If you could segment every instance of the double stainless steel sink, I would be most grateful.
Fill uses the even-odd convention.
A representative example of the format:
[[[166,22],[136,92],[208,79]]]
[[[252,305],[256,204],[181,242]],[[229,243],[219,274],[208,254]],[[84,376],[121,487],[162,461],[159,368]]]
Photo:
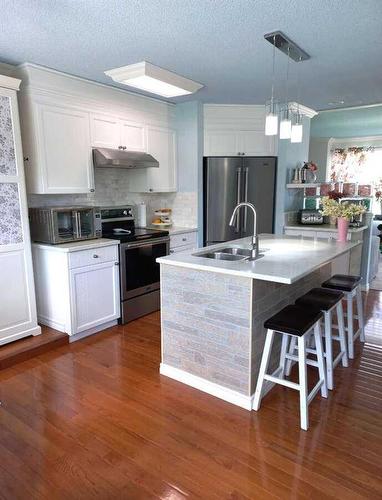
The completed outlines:
[[[195,256],[214,259],[218,260],[233,261],[245,261],[250,259],[251,255],[251,250],[246,248],[241,248],[227,247],[219,250],[200,253],[194,254]],[[262,255],[259,255],[258,258],[262,257]]]

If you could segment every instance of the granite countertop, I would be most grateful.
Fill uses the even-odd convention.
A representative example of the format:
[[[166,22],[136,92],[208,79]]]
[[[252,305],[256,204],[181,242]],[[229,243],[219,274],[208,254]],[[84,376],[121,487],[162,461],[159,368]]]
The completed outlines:
[[[163,264],[245,277],[261,280],[287,284],[291,284],[331,261],[335,258],[347,252],[354,247],[360,244],[359,242],[348,242],[342,243],[332,240],[318,239],[302,236],[298,237],[292,236],[277,236],[263,233],[260,237],[260,253],[264,256],[255,261],[225,261],[212,259],[200,256],[202,252],[213,251],[228,247],[237,247],[250,248],[251,238],[245,238],[203,248],[196,251],[187,251],[169,256],[158,258],[157,262]]]
[[[33,242],[32,245],[37,247],[44,248],[48,248],[51,250],[59,252],[72,252],[86,250],[103,247],[115,245],[119,245],[119,240],[110,239],[104,238],[100,238],[96,239],[74,242],[64,243],[54,245],[50,244],[44,243]]]
[[[301,230],[318,231],[337,232],[337,226],[328,224],[313,224],[309,225],[307,224],[291,223],[284,226],[284,229]],[[365,225],[358,227],[349,227],[349,232],[354,233],[365,231],[364,230],[368,227]]]

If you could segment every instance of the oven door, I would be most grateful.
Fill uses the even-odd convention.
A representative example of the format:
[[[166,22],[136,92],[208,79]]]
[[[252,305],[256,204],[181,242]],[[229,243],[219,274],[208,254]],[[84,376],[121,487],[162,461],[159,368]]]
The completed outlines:
[[[78,239],[90,239],[95,237],[94,216],[94,209],[84,208],[76,210],[77,227]]]
[[[160,266],[156,261],[157,258],[165,256],[169,254],[169,237],[154,240],[120,244],[120,251],[121,290],[122,301],[134,297],[147,293],[160,288]]]

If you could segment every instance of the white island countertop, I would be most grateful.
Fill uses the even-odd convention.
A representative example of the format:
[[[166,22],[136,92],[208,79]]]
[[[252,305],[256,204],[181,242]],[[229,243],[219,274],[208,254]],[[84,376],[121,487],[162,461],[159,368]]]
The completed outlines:
[[[235,247],[250,248],[251,238],[240,239],[191,251],[185,251],[156,259],[160,264],[164,264],[212,272],[248,277],[253,279],[288,284],[292,284],[317,269],[360,244],[360,242],[350,242],[340,243],[333,240],[319,239],[305,237],[281,236],[262,234],[260,238],[260,254],[264,255],[256,261],[225,261],[208,258],[197,255],[206,252],[210,252],[229,247]]]
[[[322,231],[333,232],[337,232],[337,226],[328,224],[315,224],[317,225],[309,224],[300,224],[297,223],[293,224],[288,224],[283,227],[287,230],[292,230],[311,231],[315,231],[319,232]],[[356,233],[364,231],[368,227],[365,225],[357,227],[349,227],[348,231],[351,233]]]

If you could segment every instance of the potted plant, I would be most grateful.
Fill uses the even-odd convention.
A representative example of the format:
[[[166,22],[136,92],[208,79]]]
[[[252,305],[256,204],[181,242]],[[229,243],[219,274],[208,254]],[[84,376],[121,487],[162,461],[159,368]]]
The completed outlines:
[[[347,240],[347,236],[349,225],[350,220],[354,217],[363,214],[365,211],[365,207],[354,203],[350,203],[346,202],[340,203],[334,199],[333,199],[328,196],[327,197],[323,197],[321,201],[322,205],[321,213],[325,216],[333,217],[337,217],[338,234],[337,241],[341,242],[345,242]]]
[[[373,186],[374,188],[374,197],[376,201],[380,203],[381,209],[381,215],[382,213],[382,178],[379,179],[379,180],[375,182]]]
[[[345,196],[344,194],[337,190],[333,189],[334,190],[329,191],[327,195],[331,200],[335,200],[338,204],[339,202],[339,200]],[[329,216],[329,221],[331,225],[336,225],[337,223],[337,216]]]

